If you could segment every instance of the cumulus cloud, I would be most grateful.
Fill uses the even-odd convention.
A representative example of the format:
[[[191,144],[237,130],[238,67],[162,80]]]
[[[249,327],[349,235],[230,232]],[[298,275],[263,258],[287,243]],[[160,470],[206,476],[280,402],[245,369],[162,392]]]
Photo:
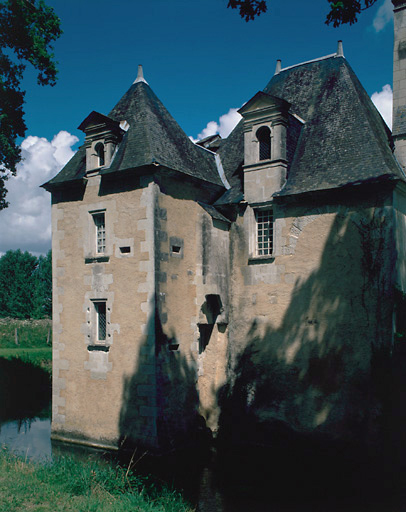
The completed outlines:
[[[392,20],[393,16],[393,8],[391,0],[384,0],[383,4],[379,8],[373,21],[373,26],[376,32],[382,31],[388,23]]]
[[[390,84],[385,84],[380,92],[374,92],[371,97],[373,102],[383,118],[390,129],[392,129],[392,112],[393,94]]]
[[[5,184],[8,190],[7,199],[10,204],[8,208],[0,211],[0,254],[10,249],[14,250],[19,248],[35,254],[46,253],[51,247],[51,217],[50,194],[39,186],[55,176],[68,160],[73,156],[74,152],[71,147],[77,142],[78,138],[65,131],[60,131],[51,141],[35,136],[28,136],[21,145],[23,159],[17,167],[17,176],[9,179]]]
[[[194,143],[204,138],[218,133],[222,138],[226,138],[231,132],[241,119],[241,116],[238,112],[238,108],[230,108],[228,112],[220,117],[218,122],[216,121],[210,121],[204,129],[198,134],[197,139],[190,137],[190,138]]]

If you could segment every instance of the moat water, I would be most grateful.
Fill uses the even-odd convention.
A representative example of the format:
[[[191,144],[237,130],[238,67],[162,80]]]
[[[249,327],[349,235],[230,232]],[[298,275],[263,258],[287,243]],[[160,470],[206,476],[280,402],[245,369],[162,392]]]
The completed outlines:
[[[232,447],[181,453],[165,458],[143,458],[136,467],[140,472],[150,474],[182,491],[184,495],[196,508],[197,512],[390,512],[406,512],[406,470],[393,466],[388,459],[368,457],[338,451],[328,446],[315,451],[313,446],[300,443],[295,439],[285,438],[278,439],[273,449]],[[49,390],[44,392],[44,381],[41,375],[37,383],[34,374],[30,375],[29,391],[31,396],[24,397],[20,394],[28,388],[18,384],[15,378],[17,369],[0,363],[0,446],[4,446],[25,458],[39,461],[63,454],[75,455],[83,458],[108,456],[104,453],[51,442],[50,407]],[[9,378],[3,372],[11,371]],[[10,393],[15,391],[16,395],[12,397]]]

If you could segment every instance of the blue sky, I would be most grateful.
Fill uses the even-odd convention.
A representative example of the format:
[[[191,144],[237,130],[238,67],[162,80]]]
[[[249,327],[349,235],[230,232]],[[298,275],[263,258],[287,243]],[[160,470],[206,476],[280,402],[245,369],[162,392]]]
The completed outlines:
[[[207,0],[198,2],[191,0],[118,0],[114,3],[106,0],[46,0],[60,17],[64,33],[55,46],[56,59],[59,63],[59,80],[54,88],[37,86],[34,72],[28,70],[25,82],[27,135],[22,143],[25,160],[20,167],[19,177],[8,181],[10,208],[0,213],[0,253],[17,247],[37,253],[44,252],[50,248],[49,194],[38,190],[38,185],[56,174],[84,138],[77,127],[93,109],[106,115],[135,80],[138,64],[143,64],[145,77],[154,91],[187,134],[195,139],[218,128],[224,136],[236,120],[234,111],[266,85],[274,72],[277,59],[281,59],[283,67],[336,52],[338,38],[343,40],[344,54],[371,97],[373,93],[382,110],[390,111],[392,72],[393,25],[390,0],[381,0],[372,8],[364,12],[357,24],[336,29],[323,24],[330,5],[327,0],[298,1],[268,0],[268,12],[253,22],[245,23],[236,11],[226,8],[227,0]]]

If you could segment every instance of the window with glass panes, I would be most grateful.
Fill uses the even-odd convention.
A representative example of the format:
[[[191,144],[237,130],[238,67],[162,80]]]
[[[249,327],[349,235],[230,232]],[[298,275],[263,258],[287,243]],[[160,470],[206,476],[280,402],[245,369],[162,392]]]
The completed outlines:
[[[106,304],[105,300],[100,302],[94,302],[94,305],[96,313],[96,319],[97,333],[96,337],[97,341],[106,341],[106,329],[107,325],[106,312]]]
[[[262,256],[271,255],[273,251],[273,212],[271,208],[266,210],[256,210],[255,214],[257,227],[256,232],[256,256]]]
[[[106,244],[105,223],[105,216],[104,212],[102,213],[93,214],[93,218],[96,229],[96,253],[104,253],[106,248]]]

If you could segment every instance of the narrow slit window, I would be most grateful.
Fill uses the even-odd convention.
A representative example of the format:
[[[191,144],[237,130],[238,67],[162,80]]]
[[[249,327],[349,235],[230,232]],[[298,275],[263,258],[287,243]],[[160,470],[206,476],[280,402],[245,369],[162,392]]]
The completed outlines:
[[[259,128],[256,134],[259,144],[259,161],[271,159],[271,136],[270,129],[264,125],[263,127]]]
[[[273,252],[273,212],[270,208],[269,210],[256,210],[255,214],[256,218],[256,233],[257,237],[256,244],[256,250],[257,256],[270,256]]]
[[[98,159],[98,166],[100,167],[105,165],[105,151],[103,143],[99,142],[95,147],[96,154]]]
[[[96,337],[97,341],[101,342],[106,340],[106,329],[107,325],[106,310],[106,302],[94,302],[94,304],[96,315],[96,324],[97,332]]]
[[[101,213],[93,214],[93,218],[95,226],[96,232],[96,254],[103,254],[106,249],[106,241],[105,218],[105,213],[103,212]]]

